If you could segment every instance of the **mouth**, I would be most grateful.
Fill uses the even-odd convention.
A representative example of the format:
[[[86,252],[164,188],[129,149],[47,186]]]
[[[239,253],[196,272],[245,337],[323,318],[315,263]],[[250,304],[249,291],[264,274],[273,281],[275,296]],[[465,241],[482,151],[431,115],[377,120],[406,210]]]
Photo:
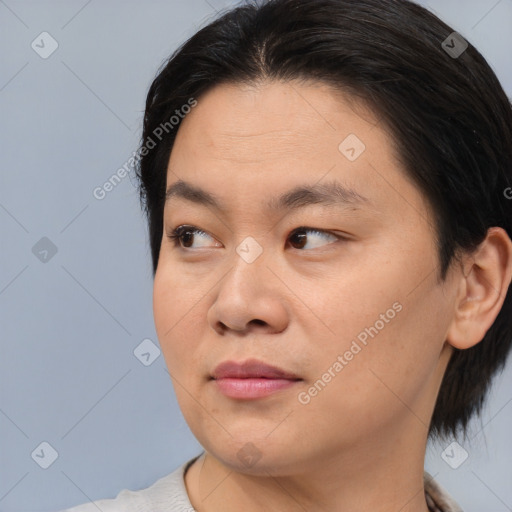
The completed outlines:
[[[244,362],[240,363],[232,361],[226,361],[218,365],[215,369],[211,377],[219,391],[226,396],[230,398],[241,399],[255,399],[262,398],[291,387],[303,380],[293,373],[257,360],[252,359]]]

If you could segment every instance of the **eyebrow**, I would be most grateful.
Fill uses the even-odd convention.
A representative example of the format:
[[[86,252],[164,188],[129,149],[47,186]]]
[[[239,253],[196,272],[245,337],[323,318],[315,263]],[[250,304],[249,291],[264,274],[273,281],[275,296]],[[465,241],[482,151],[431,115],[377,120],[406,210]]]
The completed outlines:
[[[347,207],[360,208],[364,206],[373,206],[370,200],[355,190],[335,180],[322,183],[318,183],[311,185],[300,185],[288,191],[277,197],[272,197],[266,201],[265,206],[269,210],[278,212],[284,210],[297,209],[316,204],[327,206]],[[166,192],[166,203],[173,198],[180,198],[201,205],[209,206],[219,211],[225,211],[225,205],[217,196],[197,186],[180,179],[169,186]]]

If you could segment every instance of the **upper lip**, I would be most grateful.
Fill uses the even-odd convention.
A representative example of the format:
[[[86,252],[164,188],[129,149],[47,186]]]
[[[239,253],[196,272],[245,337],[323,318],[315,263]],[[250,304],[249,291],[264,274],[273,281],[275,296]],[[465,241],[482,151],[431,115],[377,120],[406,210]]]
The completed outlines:
[[[231,378],[237,378],[241,379],[248,378],[266,378],[296,380],[301,380],[298,376],[292,373],[255,359],[251,359],[243,362],[225,361],[218,365],[213,372],[212,377],[214,379]]]

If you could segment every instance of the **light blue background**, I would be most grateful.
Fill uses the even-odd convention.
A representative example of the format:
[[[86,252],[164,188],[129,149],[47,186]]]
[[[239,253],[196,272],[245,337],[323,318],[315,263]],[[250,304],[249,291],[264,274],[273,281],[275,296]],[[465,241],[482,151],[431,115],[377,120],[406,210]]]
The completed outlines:
[[[126,178],[100,201],[92,193],[117,171],[137,149],[147,88],[163,60],[221,8],[236,4],[227,0],[149,1],[0,1],[0,89],[1,129],[0,219],[2,245],[0,265],[0,512],[54,511],[93,499],[115,496],[122,488],[141,489],[202,451],[180,414],[162,355],[146,367],[133,354],[134,349],[147,337],[158,344],[153,326],[150,259],[144,224],[132,176]],[[474,421],[472,442],[464,446],[470,457],[457,469],[450,468],[439,455],[446,446],[429,446],[426,466],[468,512],[512,511],[512,441],[512,362],[496,383],[482,421]],[[431,1],[428,6],[481,50],[512,97],[512,0]],[[42,31],[48,31],[60,46],[48,59],[42,59],[30,46]],[[59,453],[55,462],[46,470],[38,466],[30,454],[45,440]],[[44,264],[31,251],[40,238],[49,237],[59,251]]]

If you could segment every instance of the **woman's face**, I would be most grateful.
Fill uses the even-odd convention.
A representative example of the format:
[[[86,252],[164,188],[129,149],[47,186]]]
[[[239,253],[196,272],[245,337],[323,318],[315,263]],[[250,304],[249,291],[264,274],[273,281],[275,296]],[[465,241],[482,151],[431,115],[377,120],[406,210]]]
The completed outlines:
[[[445,283],[438,283],[438,262],[431,216],[423,196],[408,179],[394,155],[391,137],[372,114],[322,83],[268,82],[258,86],[220,85],[206,93],[181,124],[169,162],[167,178],[168,189],[180,181],[205,193],[194,192],[182,184],[170,190],[164,213],[164,231],[154,286],[154,315],[158,336],[184,418],[203,447],[225,465],[241,472],[284,474],[321,464],[342,453],[366,454],[394,439],[398,444],[426,438],[431,412],[451,348],[444,341],[451,322],[456,293],[451,270]],[[280,368],[296,379],[262,378],[257,367],[252,367],[252,379],[213,379],[217,365],[227,361],[242,363],[252,359]],[[177,227],[188,226],[178,240],[169,237]]]

